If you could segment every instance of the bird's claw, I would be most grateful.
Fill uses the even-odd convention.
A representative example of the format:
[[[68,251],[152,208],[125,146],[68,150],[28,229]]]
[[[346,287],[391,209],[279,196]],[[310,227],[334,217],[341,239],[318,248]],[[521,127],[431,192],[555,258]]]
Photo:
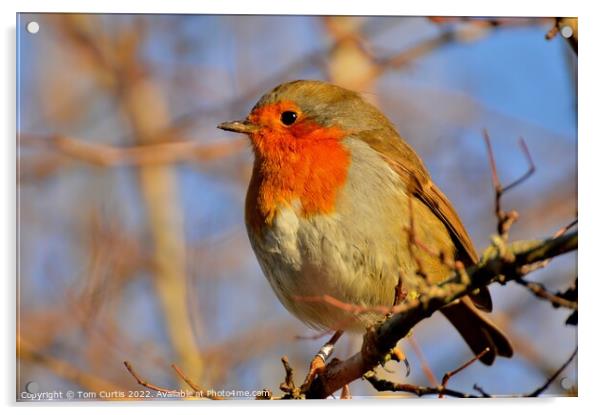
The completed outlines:
[[[410,374],[411,370],[409,361],[401,349],[397,347],[395,347],[386,355],[381,363],[382,368],[391,374],[394,371],[386,369],[385,365],[388,361],[392,360],[398,362],[403,362],[406,369],[406,373],[405,375],[407,378]]]

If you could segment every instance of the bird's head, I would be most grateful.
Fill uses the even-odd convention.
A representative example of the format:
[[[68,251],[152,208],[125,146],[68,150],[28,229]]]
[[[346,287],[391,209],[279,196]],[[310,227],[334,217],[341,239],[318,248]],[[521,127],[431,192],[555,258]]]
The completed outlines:
[[[367,102],[357,93],[338,86],[319,81],[300,80],[282,84],[270,91],[259,100],[245,119],[240,121],[224,122],[218,128],[248,135],[252,142],[256,156],[264,158],[274,157],[288,151],[296,153],[329,145],[355,133],[370,130],[382,129],[384,125],[389,125],[389,121],[373,106]]]
[[[393,127],[380,111],[363,99],[359,94],[334,85],[319,81],[294,81],[279,85],[260,99],[245,120],[221,123],[218,127],[224,130],[247,134],[251,140],[255,156],[254,172],[247,198],[247,218],[257,228],[271,220],[280,205],[293,205],[297,200],[301,205],[303,215],[328,214],[334,210],[337,193],[345,184],[352,157],[350,148],[344,141],[365,134],[377,135],[384,128],[389,128],[394,132]]]

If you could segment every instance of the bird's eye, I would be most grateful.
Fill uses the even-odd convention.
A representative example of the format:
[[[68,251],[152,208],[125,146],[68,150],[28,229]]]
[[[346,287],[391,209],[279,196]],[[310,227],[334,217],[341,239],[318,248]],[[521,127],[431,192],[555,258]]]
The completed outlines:
[[[297,117],[297,113],[293,111],[283,111],[281,115],[281,122],[285,125],[291,125],[296,121]]]

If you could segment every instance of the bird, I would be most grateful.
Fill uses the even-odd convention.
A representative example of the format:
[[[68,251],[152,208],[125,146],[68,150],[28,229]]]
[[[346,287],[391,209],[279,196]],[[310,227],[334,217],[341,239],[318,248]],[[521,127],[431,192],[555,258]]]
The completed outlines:
[[[465,228],[450,201],[434,183],[420,157],[398,133],[391,121],[375,106],[365,100],[361,94],[327,82],[315,80],[297,80],[280,84],[261,97],[244,120],[220,123],[219,129],[248,135],[254,155],[253,168],[245,200],[245,222],[250,243],[261,268],[276,296],[287,310],[311,328],[335,331],[335,335],[317,355],[324,361],[342,332],[360,332],[384,319],[382,313],[369,311],[376,307],[394,304],[399,280],[407,298],[419,298],[427,293],[428,288],[449,276],[450,269],[441,258],[449,258],[469,266],[478,262],[478,254]],[[491,295],[486,287],[443,307],[440,311],[458,331],[474,354],[486,365],[491,365],[497,356],[512,357],[513,349],[506,335],[482,314],[492,310]],[[367,312],[358,313],[327,301],[315,301],[321,298],[331,298],[345,304],[366,308]],[[419,241],[427,250],[412,245],[412,241]]]

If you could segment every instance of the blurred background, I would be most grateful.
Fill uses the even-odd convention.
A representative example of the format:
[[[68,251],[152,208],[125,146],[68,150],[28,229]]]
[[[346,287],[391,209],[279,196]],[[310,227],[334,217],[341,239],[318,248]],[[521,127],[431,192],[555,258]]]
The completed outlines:
[[[510,183],[529,167],[516,141],[523,136],[537,167],[535,175],[503,197],[503,206],[521,213],[509,236],[512,240],[547,237],[577,218],[577,56],[563,37],[544,39],[554,19],[524,18],[493,19],[400,17],[19,14],[18,19],[18,181],[19,247],[17,392],[35,387],[35,391],[68,390],[96,391],[141,389],[122,364],[125,359],[149,382],[173,389],[184,385],[169,365],[174,362],[203,388],[247,390],[271,389],[276,394],[285,375],[279,357],[287,354],[300,384],[312,357],[326,339],[301,324],[281,306],[263,276],[248,243],[243,220],[243,203],[253,159],[247,139],[215,128],[222,121],[243,118],[262,94],[281,82],[297,79],[323,79],[361,92],[379,107],[423,158],[434,179],[453,202],[479,250],[487,246],[496,226],[489,164],[481,130],[489,130],[502,182]],[[475,382],[492,394],[527,393],[537,388],[565,361],[576,346],[576,327],[564,325],[570,311],[554,308],[516,284],[493,287],[494,319],[508,334],[517,349],[514,359],[497,359],[493,368],[476,363],[454,377],[447,386],[470,392]],[[439,314],[416,326],[410,341],[401,342],[413,369],[407,380],[403,366],[389,363],[383,377],[423,385],[462,364],[472,356],[460,337]],[[568,288],[577,276],[575,253],[554,260],[550,266],[529,276],[553,291]],[[546,394],[576,394],[577,368],[574,361]],[[334,354],[344,359],[359,350],[362,338],[345,335]],[[363,380],[350,385],[353,397],[381,395]],[[28,33],[27,24],[34,21],[40,25],[37,34]]]

